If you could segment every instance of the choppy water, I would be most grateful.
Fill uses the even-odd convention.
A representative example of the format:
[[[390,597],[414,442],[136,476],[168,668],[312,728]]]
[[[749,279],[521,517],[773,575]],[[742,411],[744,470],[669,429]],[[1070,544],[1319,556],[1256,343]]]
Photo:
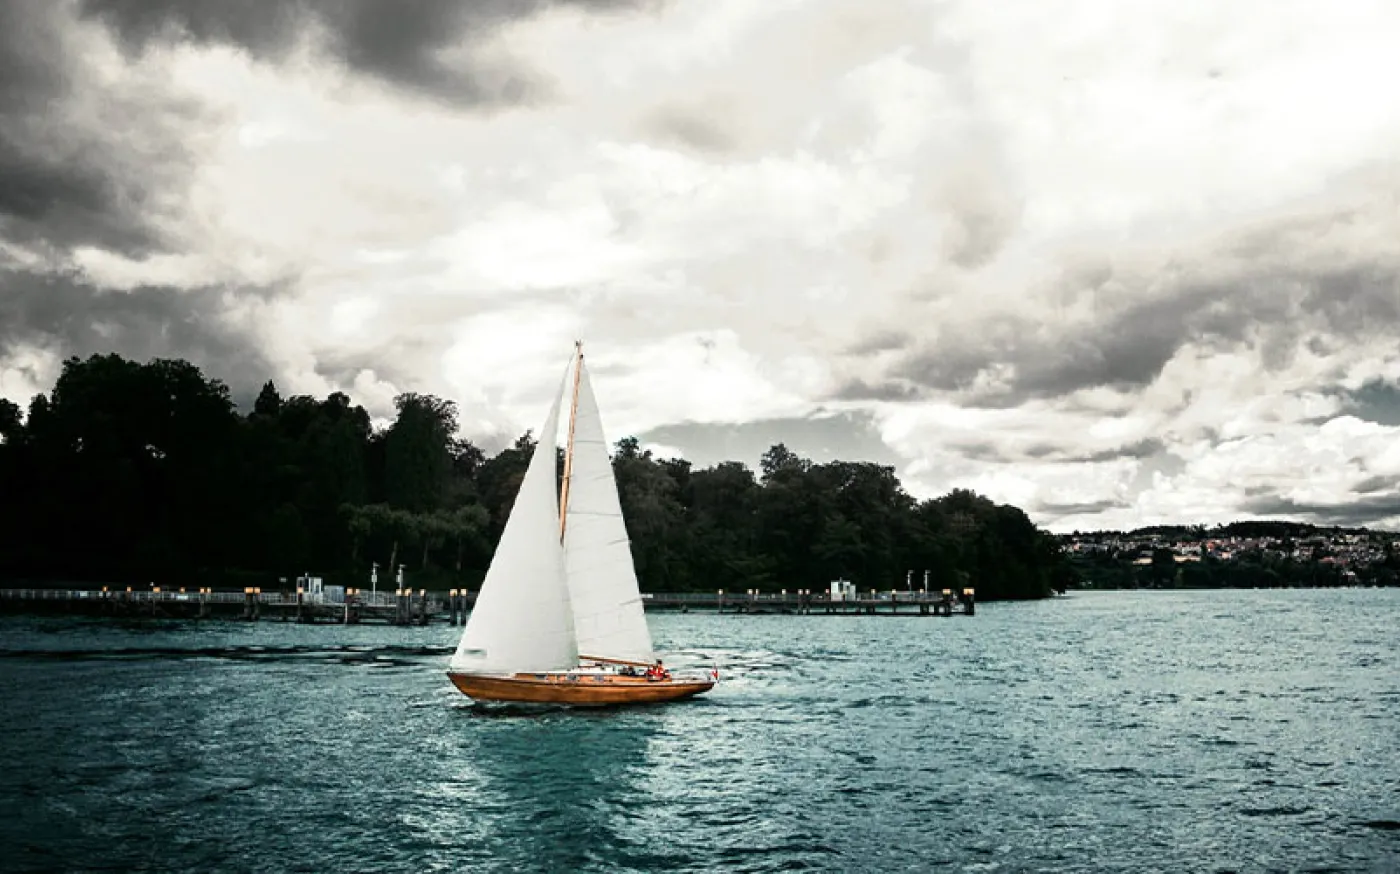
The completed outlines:
[[[653,630],[670,664],[714,658],[723,685],[696,702],[622,711],[524,711],[473,706],[442,675],[457,629],[214,623],[146,623],[21,619],[0,620],[0,871],[308,871],[1130,871],[1400,871],[1400,591],[1349,590],[1336,592],[1101,593],[1031,604],[985,605],[975,618],[652,615]]]

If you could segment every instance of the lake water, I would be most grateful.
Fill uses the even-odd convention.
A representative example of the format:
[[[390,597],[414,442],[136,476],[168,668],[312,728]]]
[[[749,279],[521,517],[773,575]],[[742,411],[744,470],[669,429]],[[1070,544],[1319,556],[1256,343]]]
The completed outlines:
[[[669,664],[717,661],[722,685],[694,702],[618,711],[525,711],[473,705],[442,674],[459,629],[325,626],[9,618],[0,620],[0,871],[905,871],[1398,871],[1400,849],[1400,590],[1077,593],[1048,602],[983,605],[975,618],[651,615],[652,629]]]

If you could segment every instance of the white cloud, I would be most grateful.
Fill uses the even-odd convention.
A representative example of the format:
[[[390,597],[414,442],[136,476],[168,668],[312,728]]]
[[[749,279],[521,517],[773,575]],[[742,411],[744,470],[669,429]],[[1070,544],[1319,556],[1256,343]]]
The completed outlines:
[[[30,399],[36,394],[50,390],[61,370],[62,356],[54,350],[28,346],[14,349],[0,360],[0,398],[8,399],[18,404],[22,409],[26,408]]]

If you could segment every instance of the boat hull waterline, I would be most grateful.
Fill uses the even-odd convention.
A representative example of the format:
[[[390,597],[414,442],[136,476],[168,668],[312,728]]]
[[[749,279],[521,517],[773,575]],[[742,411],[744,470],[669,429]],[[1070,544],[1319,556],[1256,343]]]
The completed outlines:
[[[688,698],[706,692],[714,686],[714,681],[708,679],[676,678],[665,680],[650,680],[640,677],[559,673],[520,673],[508,676],[473,674],[449,671],[448,676],[459,691],[477,701],[565,704],[584,706],[596,706],[657,703]]]

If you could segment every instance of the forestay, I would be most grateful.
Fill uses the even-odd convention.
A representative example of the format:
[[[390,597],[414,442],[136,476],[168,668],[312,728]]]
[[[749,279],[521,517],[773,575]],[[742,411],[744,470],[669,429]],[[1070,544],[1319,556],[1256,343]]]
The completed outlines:
[[[475,605],[451,664],[452,670],[474,673],[509,673],[567,669],[577,664],[579,651],[575,643],[569,593],[564,574],[564,557],[559,538],[559,502],[556,487],[556,441],[563,388],[561,384],[527,469]]]
[[[599,411],[586,368],[580,355],[570,480],[566,511],[564,545],[565,565],[578,652],[585,655],[651,661],[653,656],[652,642],[644,612],[613,471]]]

